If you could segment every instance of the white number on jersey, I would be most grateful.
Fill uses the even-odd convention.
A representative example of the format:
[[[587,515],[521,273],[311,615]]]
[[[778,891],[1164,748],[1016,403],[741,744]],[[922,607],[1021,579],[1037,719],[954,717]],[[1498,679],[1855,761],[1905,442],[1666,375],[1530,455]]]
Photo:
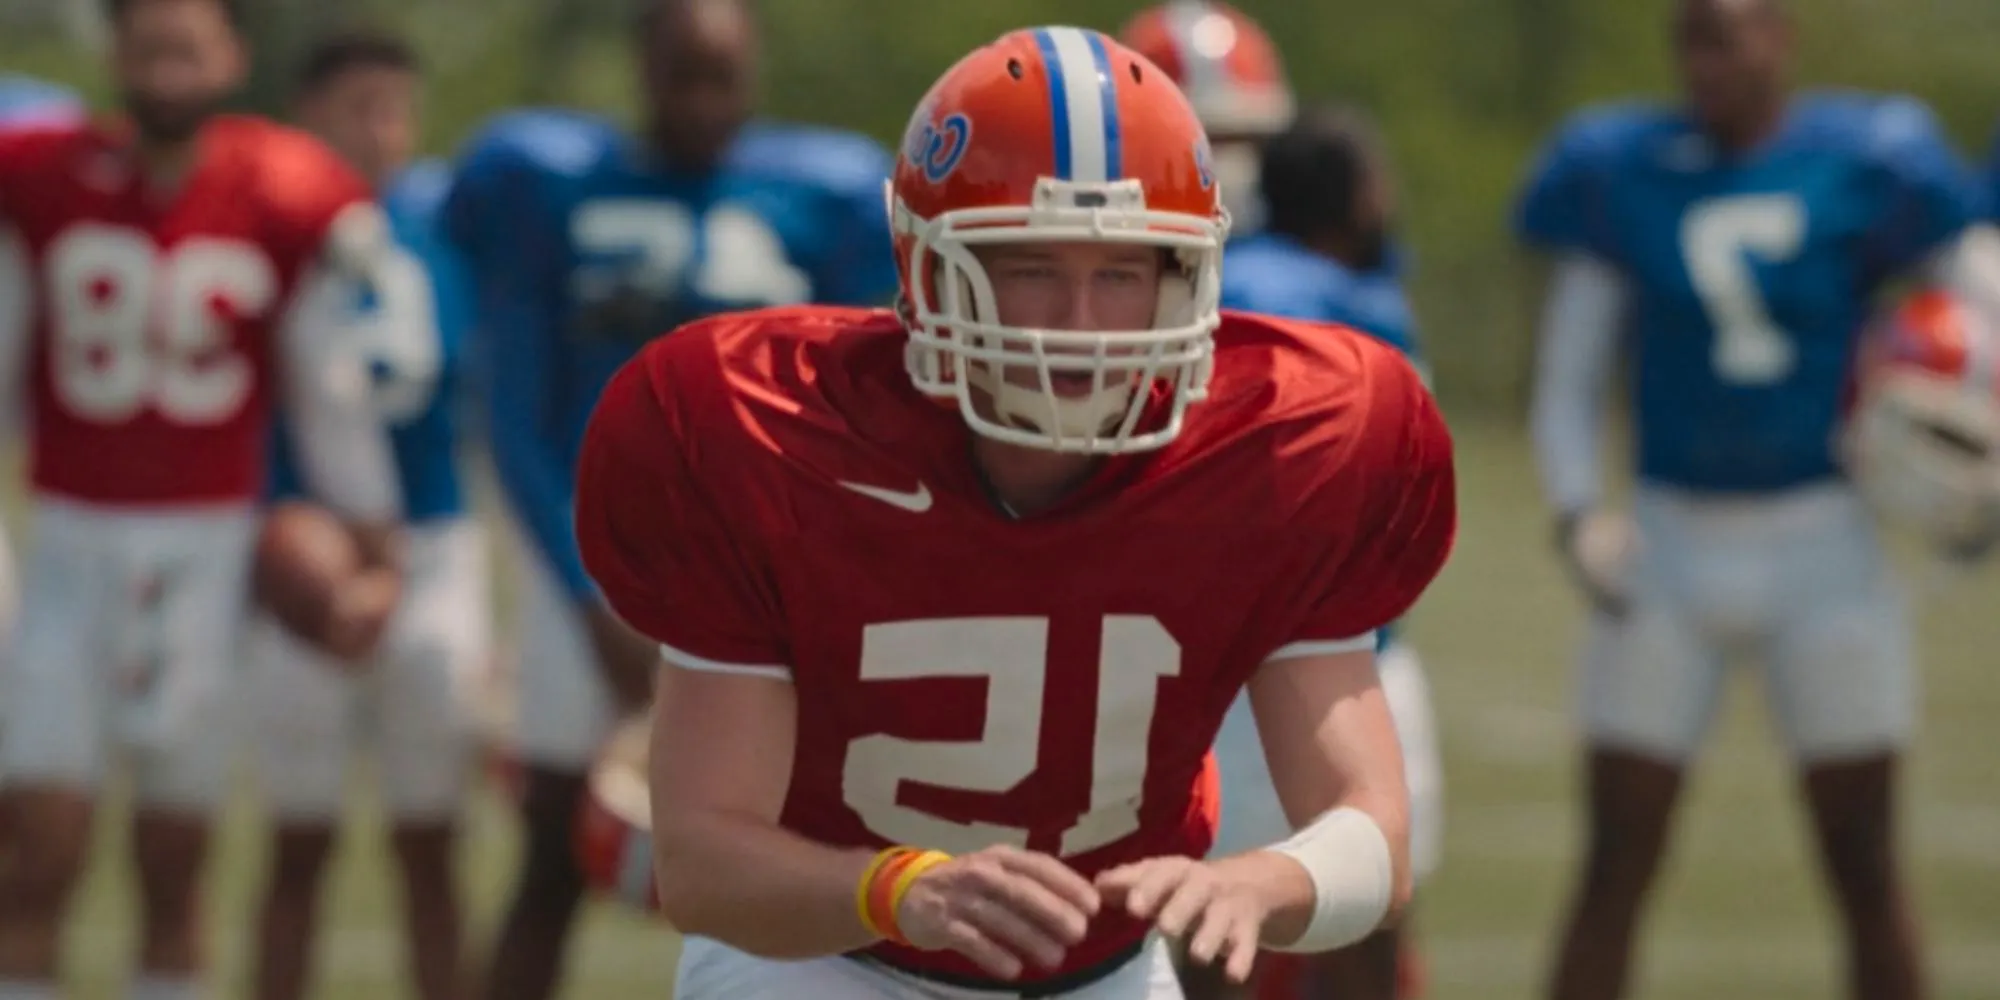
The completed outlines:
[[[149,409],[177,425],[202,426],[234,418],[250,396],[256,375],[248,358],[231,349],[231,316],[263,316],[277,299],[278,279],[266,256],[252,244],[232,239],[192,238],[162,251],[147,234],[131,228],[87,223],[69,228],[49,246],[46,263],[52,338],[52,373],[56,395],[72,415],[105,423],[122,423]]]
[[[725,203],[712,206],[699,220],[681,203],[656,199],[622,198],[591,201],[581,205],[571,220],[571,239],[585,253],[638,255],[637,283],[648,293],[669,298],[694,263],[691,289],[710,301],[763,306],[798,304],[810,300],[811,279],[789,261],[780,237],[760,215],[740,206]]]
[[[377,406],[391,424],[402,424],[420,417],[434,398],[443,363],[442,335],[438,323],[434,291],[426,265],[402,245],[390,245],[373,271],[376,308],[359,318],[364,327],[359,338],[377,368],[375,387]]]
[[[890,840],[960,853],[995,844],[1026,845],[1030,831],[1005,825],[956,823],[895,802],[904,782],[999,795],[1027,780],[1040,764],[1049,619],[1038,617],[979,617],[891,622],[864,629],[860,668],[863,682],[932,677],[964,677],[985,679],[987,704],[982,738],[968,742],[918,741],[877,734],[856,739],[848,747],[844,776],[845,799],[872,832]],[[1181,647],[1155,617],[1113,614],[1103,620],[1089,808],[1063,835],[1060,854],[1071,856],[1107,846],[1136,832],[1148,764],[1147,753],[1160,679],[1179,674]]]
[[[1716,198],[1695,204],[1684,214],[1680,234],[1682,252],[1691,283],[1703,303],[1715,335],[1711,365],[1724,382],[1747,385],[1769,384],[1786,378],[1796,365],[1796,346],[1790,334],[1772,319],[1750,263],[1749,254],[1774,263],[1790,259],[1802,250],[1807,227],[1806,207],[1794,193],[1777,193]]]

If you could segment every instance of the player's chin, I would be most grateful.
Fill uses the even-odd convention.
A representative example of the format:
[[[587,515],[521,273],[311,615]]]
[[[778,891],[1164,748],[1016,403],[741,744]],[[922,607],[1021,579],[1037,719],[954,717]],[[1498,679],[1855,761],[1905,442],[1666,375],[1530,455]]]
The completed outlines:
[[[126,107],[135,127],[143,138],[149,142],[165,144],[181,142],[192,139],[215,113],[218,102],[170,100],[133,96],[126,99]]]

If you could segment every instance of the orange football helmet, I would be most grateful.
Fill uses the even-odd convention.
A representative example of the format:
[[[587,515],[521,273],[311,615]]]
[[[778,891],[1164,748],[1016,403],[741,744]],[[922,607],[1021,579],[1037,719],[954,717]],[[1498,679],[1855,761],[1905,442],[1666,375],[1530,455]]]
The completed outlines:
[[[1260,193],[1261,143],[1287,128],[1295,115],[1295,99],[1272,38],[1253,20],[1228,5],[1204,0],[1171,0],[1138,13],[1120,32],[1120,40],[1167,71],[1184,91],[1214,143],[1215,169],[1223,200],[1238,230],[1255,230],[1263,226],[1264,204]]]
[[[1121,453],[1160,447],[1179,433],[1187,406],[1206,393],[1218,316],[1220,256],[1229,221],[1219,203],[1208,139],[1187,101],[1158,66],[1098,32],[1067,26],[1014,31],[964,57],[933,85],[910,119],[887,194],[902,285],[899,307],[910,332],[907,369],[920,391],[957,404],[974,431],[1013,443],[1070,452]],[[991,283],[972,247],[1019,242],[1110,242],[1160,247],[1168,260],[1151,329],[1097,332],[1032,329],[1001,324]],[[1060,394],[1053,385],[1056,375],[1092,375],[1094,390],[1082,396]],[[1037,372],[1037,387],[1022,387],[1004,377],[1009,368]]]
[[[1904,299],[1865,333],[1856,387],[1858,396],[1843,441],[1848,470],[1861,491],[1882,515],[1949,549],[1989,544],[2000,527],[2000,340],[1967,305],[1943,290],[1925,288]]]
[[[1263,137],[1282,131],[1293,118],[1295,100],[1276,48],[1268,34],[1253,20],[1227,4],[1202,0],[1172,0],[1140,12],[1119,31],[1121,41],[1168,72],[1185,93],[1212,138]]]

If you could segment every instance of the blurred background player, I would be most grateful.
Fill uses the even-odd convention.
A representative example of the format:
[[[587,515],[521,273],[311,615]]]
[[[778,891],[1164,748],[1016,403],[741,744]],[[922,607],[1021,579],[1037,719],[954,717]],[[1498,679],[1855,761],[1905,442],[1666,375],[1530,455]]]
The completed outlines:
[[[1680,0],[1671,25],[1684,98],[1680,105],[1631,104],[1582,112],[1553,141],[1523,193],[1516,222],[1524,240],[1555,254],[1533,405],[1533,436],[1562,554],[1596,610],[1584,651],[1581,697],[1588,748],[1589,842],[1549,991],[1560,1000],[1611,998],[1625,992],[1638,913],[1663,853],[1684,770],[1712,721],[1728,659],[1756,659],[1777,725],[1799,769],[1819,848],[1841,914],[1852,997],[1905,998],[1924,995],[1917,930],[1893,849],[1895,764],[1915,725],[1916,695],[1909,620],[1879,546],[1875,521],[1846,481],[1834,451],[1861,329],[1886,282],[1916,272],[1964,297],[1989,321],[2000,317],[1986,236],[1968,232],[1982,199],[1925,106],[1912,98],[1790,91],[1791,24],[1778,0]],[[1633,542],[1606,511],[1598,462],[1602,398],[1621,347],[1630,351],[1637,468]]]
[[[586,774],[616,720],[645,706],[658,659],[657,646],[620,622],[582,570],[571,515],[576,455],[586,421],[605,380],[646,342],[688,320],[717,311],[808,302],[885,304],[896,287],[881,193],[889,163],[886,153],[865,137],[751,121],[759,40],[749,5],[738,0],[649,0],[636,24],[645,118],[635,135],[591,115],[531,110],[499,118],[467,145],[446,211],[448,229],[474,269],[490,382],[490,429],[497,471],[513,514],[530,542],[519,651],[517,754],[523,766],[524,865],[484,982],[492,1000],[545,1000],[554,986],[583,884],[572,844]]]
[[[1169,74],[1188,97],[1209,136],[1222,197],[1232,219],[1232,237],[1254,232],[1263,225],[1265,206],[1258,194],[1260,144],[1288,126],[1295,112],[1295,100],[1275,45],[1259,24],[1227,4],[1197,0],[1173,0],[1143,10],[1120,30],[1119,39]]]
[[[70,89],[19,74],[0,74],[0,131],[74,122],[83,118],[86,109],[80,97]],[[24,250],[17,235],[0,220],[0,341],[10,342],[26,336],[31,313],[29,301],[33,291]],[[12,632],[18,597],[10,530],[0,525],[0,640]],[[11,402],[22,399],[21,370],[11,368],[0,372],[0,389]],[[17,431],[22,415],[10,401],[7,412],[0,413],[0,435]],[[4,675],[0,677],[0,703],[6,699]]]
[[[384,340],[373,356],[378,402],[394,447],[406,522],[406,584],[378,652],[361,663],[349,663],[290,632],[269,614],[253,622],[250,643],[258,734],[255,757],[275,830],[260,920],[253,993],[258,1000],[297,1000],[312,978],[322,885],[345,804],[349,761],[364,747],[374,756],[374,772],[403,880],[403,912],[414,995],[424,1000],[462,1000],[462,919],[455,881],[455,832],[475,750],[470,695],[488,657],[490,614],[485,537],[473,517],[458,463],[465,384],[463,348],[471,304],[465,278],[435,224],[449,181],[448,168],[434,161],[411,163],[420,128],[421,73],[415,54],[395,36],[358,32],[324,38],[303,59],[295,103],[296,120],[346,158],[373,186],[393,228],[395,269],[383,278],[414,285],[424,329]],[[275,503],[259,570],[275,578],[310,578],[343,562],[314,551],[331,515],[308,503],[285,435],[278,436],[273,491]],[[363,586],[363,580],[322,577],[313,598],[330,601],[337,586]],[[353,319],[363,324],[380,320],[363,299]]]
[[[1357,109],[1311,106],[1261,148],[1259,192],[1266,209],[1263,231],[1230,243],[1224,260],[1222,302],[1225,307],[1284,317],[1338,323],[1365,332],[1396,347],[1423,371],[1413,313],[1392,263],[1389,237],[1396,213],[1394,185],[1383,145],[1371,123]],[[1390,628],[1382,629],[1378,665],[1405,754],[1405,775],[1410,787],[1412,871],[1420,882],[1437,868],[1442,847],[1443,775],[1427,678],[1415,651]],[[1266,955],[1260,963],[1258,995],[1270,1000],[1321,995],[1384,1000],[1421,993],[1421,978],[1407,919],[1353,947],[1323,956]],[[1224,857],[1283,836],[1288,832],[1246,698],[1237,699],[1216,742],[1223,781],[1222,824],[1214,854]]]
[[[35,361],[29,384],[32,531],[0,753],[0,808],[10,816],[9,856],[0,868],[0,999],[47,1000],[55,995],[64,913],[87,857],[93,811],[117,750],[131,755],[140,929],[132,996],[166,1000],[200,995],[199,898],[212,812],[228,793],[230,688],[273,403],[286,405],[313,493],[341,514],[370,566],[393,561],[398,496],[386,439],[367,396],[360,356],[338,331],[339,286],[378,267],[385,228],[360,179],[317,141],[258,119],[213,114],[243,78],[246,62],[234,6],[224,0],[113,0],[112,74],[127,120],[102,128],[83,124],[0,134],[0,216],[20,233],[40,287],[32,340],[9,344]]]
[[[17,74],[0,74],[0,130],[64,124],[78,120],[86,113],[82,100],[67,88]],[[34,285],[27,252],[18,235],[0,217],[0,345],[26,341],[32,320]],[[7,401],[0,413],[0,440],[11,441],[25,418],[21,402],[25,394],[21,367],[26,352],[0,349],[0,357],[10,362],[0,369],[0,397]],[[0,645],[9,642],[18,609],[18,591],[11,526],[0,523]],[[4,706],[8,696],[4,661],[0,661],[0,727],[5,723]],[[4,853],[8,817],[0,809],[0,855]]]

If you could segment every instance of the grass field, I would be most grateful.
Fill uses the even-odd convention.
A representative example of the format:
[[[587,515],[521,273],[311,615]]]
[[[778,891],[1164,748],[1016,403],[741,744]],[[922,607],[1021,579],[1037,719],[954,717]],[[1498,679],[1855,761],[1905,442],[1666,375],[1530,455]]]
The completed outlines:
[[[1433,589],[1410,631],[1432,671],[1448,765],[1448,834],[1445,867],[1421,898],[1421,919],[1438,1000],[1507,1000],[1535,995],[1576,844],[1570,677],[1577,608],[1546,551],[1546,533],[1524,446],[1515,436],[1473,428],[1460,431],[1462,538],[1454,563]],[[1808,854],[1805,830],[1753,684],[1738,684],[1686,804],[1677,847],[1647,934],[1639,996],[1654,1000],[1823,1000],[1840,995],[1830,914]],[[2000,577],[1989,571],[1928,605],[1923,616],[1927,721],[1909,776],[1906,848],[1915,862],[1939,1000],[2000,999],[2000,650]],[[372,816],[358,808],[328,905],[322,1000],[402,995],[394,894]],[[676,947],[673,934],[609,910],[594,913],[572,964],[568,997],[666,999]],[[87,981],[77,1000],[116,997],[132,938],[122,841],[108,829],[98,865],[78,912],[71,960]],[[217,867],[214,906],[225,995],[241,995],[249,899],[261,862],[257,811],[248,802],[233,810]],[[482,932],[507,891],[514,842],[502,810],[487,796],[474,813],[467,869]]]

